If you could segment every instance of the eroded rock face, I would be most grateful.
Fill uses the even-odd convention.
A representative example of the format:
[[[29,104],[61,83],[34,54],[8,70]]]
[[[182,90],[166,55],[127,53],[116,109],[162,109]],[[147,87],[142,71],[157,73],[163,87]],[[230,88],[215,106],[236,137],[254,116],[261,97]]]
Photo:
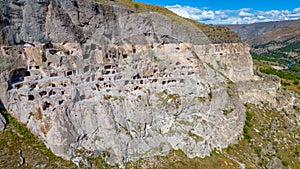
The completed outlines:
[[[24,50],[28,65],[13,71],[10,77],[8,90],[2,97],[8,111],[29,127],[33,133],[41,136],[54,153],[67,159],[77,157],[76,150],[89,150],[93,152],[108,151],[111,155],[108,161],[120,164],[129,160],[136,160],[142,157],[157,155],[166,155],[170,149],[181,149],[190,157],[209,155],[211,150],[215,148],[222,148],[236,141],[243,128],[245,115],[245,110],[237,95],[232,95],[232,91],[227,87],[232,83],[228,78],[201,60],[196,50],[197,46],[187,43],[171,44],[133,45],[112,45],[107,52],[102,51],[103,47],[96,45],[82,47],[78,44],[47,44],[25,48]],[[41,58],[44,52],[46,59]],[[228,47],[235,46],[228,43]],[[89,53],[87,57],[84,53]]]
[[[221,149],[237,141],[243,129],[245,116],[245,110],[243,105],[248,95],[239,95],[242,91],[243,86],[233,87],[234,83],[244,83],[253,81],[252,62],[248,47],[242,44],[211,44],[202,32],[186,23],[178,23],[167,17],[152,13],[133,13],[129,10],[76,0],[50,1],[22,1],[22,2],[10,1],[1,1],[1,19],[8,22],[3,27],[1,52],[4,60],[17,59],[15,63],[7,66],[1,73],[1,98],[7,110],[35,134],[41,137],[56,155],[76,161],[85,156],[98,155],[103,152],[107,152],[111,155],[105,159],[111,164],[123,165],[127,161],[155,155],[166,155],[170,149],[181,149],[190,157],[209,155],[212,149]],[[26,15],[31,12],[37,12],[32,18]]]
[[[2,116],[4,115],[0,114],[0,130],[4,130],[6,127],[6,119]]]

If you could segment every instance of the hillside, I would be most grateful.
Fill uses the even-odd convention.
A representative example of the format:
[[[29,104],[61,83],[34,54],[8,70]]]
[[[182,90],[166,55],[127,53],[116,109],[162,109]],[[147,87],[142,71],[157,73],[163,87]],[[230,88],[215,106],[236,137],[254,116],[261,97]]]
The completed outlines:
[[[292,28],[295,27],[300,26],[300,20],[294,20],[290,21],[280,21],[268,22],[264,22],[249,24],[231,25],[225,25],[223,26],[227,27],[238,34],[241,38],[243,41],[248,42],[249,39],[255,38],[267,32],[272,31],[276,29]]]
[[[141,12],[150,11],[157,12],[161,14],[165,15],[171,18],[177,22],[181,22],[182,23],[187,21],[198,28],[209,38],[212,43],[237,43],[241,42],[240,36],[226,27],[220,26],[210,25],[201,23],[187,18],[183,18],[179,16],[173,12],[163,7],[137,2],[133,2],[132,0],[114,0],[110,1],[104,0],[94,0],[94,1],[103,3],[109,5],[115,5],[123,7],[132,10],[136,12]]]
[[[226,28],[204,24],[180,17],[164,8],[130,1],[108,0],[87,1],[83,0],[45,0],[41,1],[31,0],[0,1],[0,98],[6,110],[1,110],[0,119],[0,151],[0,168],[128,168],[295,168],[299,168],[299,126],[299,96],[281,88],[280,78],[255,71],[249,46],[241,42],[237,34]]]
[[[251,53],[253,57],[258,68],[257,71],[269,74],[273,74],[278,76],[282,79],[282,83],[285,88],[295,91],[300,94],[300,88],[299,84],[300,74],[300,23],[298,19],[293,21],[283,21],[275,22],[261,23],[246,25],[234,25],[230,27],[242,35],[243,35],[241,28],[246,28],[242,31],[247,32],[244,37],[244,42],[248,43],[251,47]],[[254,35],[250,32],[259,32],[258,35]]]

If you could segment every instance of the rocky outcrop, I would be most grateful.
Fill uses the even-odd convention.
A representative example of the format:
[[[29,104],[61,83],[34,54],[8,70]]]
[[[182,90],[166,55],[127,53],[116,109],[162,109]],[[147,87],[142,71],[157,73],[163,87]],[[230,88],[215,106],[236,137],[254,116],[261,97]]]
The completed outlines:
[[[241,82],[234,84],[233,87],[237,92],[242,102],[245,103],[259,104],[264,102],[266,101],[271,105],[275,107],[278,105],[278,101],[276,99],[278,90],[281,86],[279,81],[263,80],[259,80],[250,82],[249,81]]]
[[[192,24],[183,20],[176,20],[173,16],[163,15],[151,12],[135,13],[131,10],[113,6],[105,5],[83,0],[63,0],[59,1],[53,0],[32,0],[18,1],[15,0],[11,1],[0,1],[1,12],[0,10],[1,29],[2,33],[0,37],[2,44],[13,44],[40,43],[52,41],[61,43],[66,42],[70,43],[77,42],[82,44],[90,40],[91,42],[104,44],[115,43],[119,44],[132,42],[139,44],[145,44],[149,38],[154,38],[158,42],[163,39],[167,42],[178,41],[189,42],[195,44],[208,44],[209,41],[205,35]]]
[[[4,115],[0,114],[0,131],[4,130],[6,127],[6,119],[2,116]]]
[[[245,113],[244,107],[237,96],[229,93],[233,92],[226,86],[232,83],[228,78],[217,70],[201,60],[196,51],[197,46],[187,43],[173,44],[132,45],[113,45],[108,52],[101,51],[102,47],[98,45],[84,46],[85,50],[89,49],[88,59],[84,59],[84,51],[79,44],[47,44],[24,48],[24,54],[29,64],[12,72],[9,82],[8,89],[2,97],[8,111],[29,128],[34,133],[42,137],[54,153],[67,159],[73,158],[80,155],[75,150],[82,150],[95,152],[108,151],[110,154],[109,163],[120,163],[137,159],[142,157],[167,154],[170,149],[181,149],[190,157],[209,155],[211,150],[215,148],[222,148],[236,141],[243,128]],[[45,53],[46,63],[39,57]],[[207,56],[216,54],[207,52]],[[52,46],[46,50],[45,46]]]
[[[234,89],[233,84],[250,82],[255,79],[252,70],[252,62],[248,47],[243,44],[211,44],[206,36],[198,29],[186,22],[180,22],[166,16],[151,12],[139,13],[113,6],[107,6],[90,2],[71,0],[56,1],[52,0],[40,1],[28,0],[20,2],[16,1],[1,1],[1,18],[4,22],[2,35],[1,59],[6,61],[16,59],[14,64],[6,66],[1,73],[1,98],[8,112],[25,124],[34,134],[38,135],[55,154],[66,159],[71,159],[75,162],[82,161],[87,156],[96,156],[104,152],[109,154],[106,159],[110,164],[122,165],[128,161],[155,155],[165,155],[172,149],[181,149],[190,157],[205,157],[214,149],[221,149],[237,141],[243,130],[245,115],[244,103],[248,95],[241,96],[243,85]]]

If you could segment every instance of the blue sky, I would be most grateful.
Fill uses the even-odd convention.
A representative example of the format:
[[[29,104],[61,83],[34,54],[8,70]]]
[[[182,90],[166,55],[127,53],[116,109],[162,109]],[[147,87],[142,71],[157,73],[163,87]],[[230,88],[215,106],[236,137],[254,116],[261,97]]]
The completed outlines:
[[[218,0],[192,0],[188,1],[172,0],[133,0],[137,2],[142,2],[150,4],[154,4],[166,7],[181,16],[189,18],[202,22],[210,24],[245,24],[250,23],[271,21],[284,20],[300,19],[300,0],[224,0],[226,1]]]

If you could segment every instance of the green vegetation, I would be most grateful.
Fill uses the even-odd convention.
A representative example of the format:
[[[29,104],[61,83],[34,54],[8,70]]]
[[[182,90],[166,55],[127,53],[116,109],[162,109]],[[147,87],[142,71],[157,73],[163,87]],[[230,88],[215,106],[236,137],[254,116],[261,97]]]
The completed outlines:
[[[204,168],[211,169],[227,169],[238,168],[238,164],[232,160],[214,150],[210,157],[202,158],[189,158],[180,150],[171,150],[169,154],[166,156],[158,156],[150,158],[145,158],[141,159],[136,162],[131,162],[126,165],[126,168],[131,168],[135,169],[142,168],[166,168],[187,169],[185,168],[194,169]]]
[[[277,59],[271,57],[270,58],[268,54],[264,53],[260,54],[252,52],[251,51],[252,58],[256,60],[263,61],[273,62],[277,62]]]
[[[300,145],[295,137],[299,137],[299,126],[290,121],[290,118],[287,117],[293,114],[288,114],[283,111],[279,111],[275,109],[271,108],[266,104],[262,107],[250,104],[245,105],[247,110],[246,117],[246,122],[243,135],[244,135],[244,139],[240,140],[238,144],[234,144],[223,150],[224,156],[228,155],[236,158],[240,162],[245,164],[247,168],[271,168],[267,167],[272,158],[276,157],[282,161],[283,167],[284,169],[293,168],[300,168],[299,155]]]
[[[243,132],[244,139],[250,141],[250,140],[252,137],[250,135],[249,130],[252,126],[251,122],[252,118],[252,116],[247,110],[246,115],[246,119],[244,127]]]
[[[42,141],[41,141],[28,130],[25,125],[18,122],[9,114],[2,110],[2,113],[8,122],[7,129],[2,132],[0,130],[0,168],[18,168],[18,164],[20,163],[20,156],[19,151],[21,150],[23,153],[23,158],[26,160],[22,168],[77,168],[72,162],[63,160],[62,158],[56,156],[44,145]]]
[[[259,71],[262,73],[275,75],[281,78],[281,83],[286,89],[294,91],[300,94],[300,87],[299,83],[300,75],[300,41],[296,41],[292,38],[293,39],[288,39],[281,42],[272,41],[264,44],[253,46],[254,49],[251,53],[255,64]],[[269,50],[269,46],[282,46],[273,50]],[[282,70],[275,69],[274,65],[275,66],[281,66]],[[263,52],[253,52],[255,51],[265,51]]]
[[[180,97],[178,94],[168,94],[167,90],[163,90],[162,92],[156,94],[156,95],[158,98],[161,103],[162,101],[162,105],[164,106],[169,105],[175,105],[176,109],[177,109],[181,106],[181,102]]]
[[[233,109],[229,109],[227,110],[223,110],[223,113],[225,116],[229,114],[235,110]]]
[[[263,73],[276,75],[281,78],[284,79],[291,80],[295,81],[293,80],[297,80],[300,79],[300,74],[297,74],[297,73],[284,70],[278,70],[271,68],[265,68],[267,69],[262,68],[259,70]]]
[[[103,98],[104,96],[104,100],[109,100],[113,97],[110,95],[104,95]]]

